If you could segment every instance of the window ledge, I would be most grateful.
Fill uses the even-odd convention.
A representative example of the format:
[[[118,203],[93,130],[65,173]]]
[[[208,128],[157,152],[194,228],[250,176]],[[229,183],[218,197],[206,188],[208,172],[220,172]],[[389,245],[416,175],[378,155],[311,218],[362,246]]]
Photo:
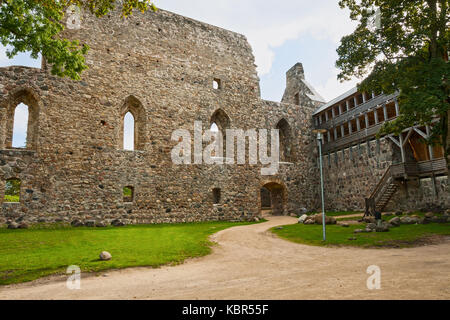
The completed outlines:
[[[6,148],[8,149],[4,149],[0,150],[0,154],[9,155],[19,155],[27,154],[32,155],[36,153],[36,151],[35,150],[27,149],[22,149],[20,148],[14,149]]]

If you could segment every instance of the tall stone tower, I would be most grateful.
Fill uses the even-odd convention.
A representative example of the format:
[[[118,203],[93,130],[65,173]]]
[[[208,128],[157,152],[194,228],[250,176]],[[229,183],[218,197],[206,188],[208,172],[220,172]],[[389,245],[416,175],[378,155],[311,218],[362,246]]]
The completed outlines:
[[[316,107],[317,107],[326,102],[324,98],[308,83],[305,79],[304,69],[302,63],[296,63],[292,68],[287,71],[286,76],[286,88],[282,100],[283,103],[287,103],[299,105],[304,105],[306,101],[310,101],[312,100]]]

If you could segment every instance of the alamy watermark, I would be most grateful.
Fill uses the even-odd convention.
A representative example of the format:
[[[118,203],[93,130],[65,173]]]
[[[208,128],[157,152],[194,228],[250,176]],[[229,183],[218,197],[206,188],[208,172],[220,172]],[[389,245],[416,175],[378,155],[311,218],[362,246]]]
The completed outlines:
[[[366,284],[368,289],[371,290],[380,290],[381,288],[381,271],[380,267],[375,265],[372,265],[367,268],[366,273],[372,275],[367,279]]]
[[[178,129],[173,132],[171,139],[179,143],[172,149],[171,156],[173,163],[179,165],[220,164],[225,164],[229,165],[246,163],[246,148],[248,140],[248,163],[251,165],[258,165],[258,159],[260,164],[266,166],[261,169],[261,175],[273,175],[278,172],[280,160],[279,137],[279,129],[251,129],[247,130],[239,129],[226,129],[225,132],[207,130],[203,131],[203,123],[200,121],[194,121],[194,128],[193,149],[192,146],[192,137],[190,131],[186,129]],[[268,134],[270,131],[270,144],[268,144]],[[205,148],[204,143],[208,144]]]
[[[66,287],[70,290],[80,290],[81,288],[81,271],[80,267],[75,265],[72,265],[67,268],[66,273],[70,275],[66,281]]]

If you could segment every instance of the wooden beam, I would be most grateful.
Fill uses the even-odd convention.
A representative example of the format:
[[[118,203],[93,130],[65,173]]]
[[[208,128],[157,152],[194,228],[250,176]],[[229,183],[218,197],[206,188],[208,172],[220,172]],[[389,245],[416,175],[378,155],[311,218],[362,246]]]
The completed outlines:
[[[422,131],[417,127],[414,127],[413,129],[424,138],[427,139],[429,138],[427,134]]]
[[[405,146],[409,139],[411,135],[411,134],[415,131],[411,128],[408,133],[404,141],[403,146]]]
[[[400,142],[398,140],[393,137],[393,135],[388,135],[387,137],[391,139],[400,149],[401,147]]]
[[[428,149],[429,155],[430,160],[433,160],[434,159],[433,150],[432,146],[430,145],[428,145]],[[430,126],[428,126],[427,124],[426,129],[426,133],[429,138],[431,134],[431,132]],[[434,177],[433,178],[434,180]]]
[[[404,149],[403,136],[401,133],[399,136],[399,138],[401,153],[402,163],[405,163],[406,161],[405,153]]]

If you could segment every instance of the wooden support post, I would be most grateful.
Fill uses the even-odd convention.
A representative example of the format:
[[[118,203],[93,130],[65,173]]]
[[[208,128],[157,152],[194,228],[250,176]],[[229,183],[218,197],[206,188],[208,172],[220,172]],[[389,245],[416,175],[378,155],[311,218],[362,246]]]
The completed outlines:
[[[346,100],[346,111],[350,110],[350,105],[349,100]]]
[[[365,118],[365,124],[366,130],[369,126],[369,120],[368,113],[366,113],[364,114]]]
[[[341,104],[338,106],[339,110],[339,114],[340,116],[343,112],[343,108]]]
[[[396,117],[398,117],[400,115],[399,104],[397,99],[395,99],[395,105]]]
[[[386,103],[383,103],[383,109],[384,121],[387,121],[388,117],[388,115]]]
[[[433,147],[430,145],[428,145],[429,159],[432,160],[434,159],[433,151]],[[426,126],[426,133],[428,137],[429,138],[431,134],[431,131],[430,126]]]
[[[357,95],[356,97],[355,95],[354,100],[354,107],[356,108],[358,105]]]
[[[332,111],[332,118],[335,118],[336,116],[335,108],[333,106]]]
[[[352,128],[351,121],[348,122],[349,134],[352,134]]]
[[[327,123],[329,119],[328,115],[328,111],[326,111],[325,114],[325,120]]]
[[[341,137],[344,137],[345,133],[344,125],[341,125]]]
[[[362,92],[363,103],[365,103],[367,101],[366,97],[366,93],[364,92]]]
[[[336,126],[334,129],[334,137],[335,141],[338,139],[337,130]]]
[[[376,124],[380,123],[379,122],[378,115],[376,107],[373,112],[374,112],[375,125]]]
[[[401,133],[399,136],[399,140],[401,151],[402,164],[403,163],[407,162],[406,161],[405,153],[404,148],[404,143],[403,136]]]
[[[433,193],[434,197],[437,198],[438,194],[438,192],[436,184],[435,174],[433,172],[431,178]]]
[[[331,135],[329,130],[327,133],[327,138],[328,144],[331,140]]]
[[[359,132],[361,130],[361,126],[359,117],[356,118],[357,131]]]

